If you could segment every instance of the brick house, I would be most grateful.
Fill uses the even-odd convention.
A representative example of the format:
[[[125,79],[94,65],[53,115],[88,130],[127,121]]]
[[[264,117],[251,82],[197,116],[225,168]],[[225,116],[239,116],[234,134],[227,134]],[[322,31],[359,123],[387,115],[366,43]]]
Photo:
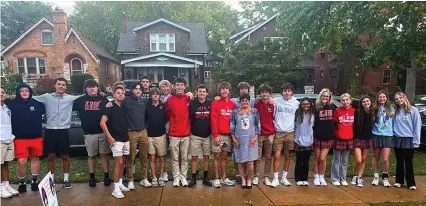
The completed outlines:
[[[155,83],[165,79],[171,82],[178,76],[186,78],[189,86],[194,87],[198,84],[204,82],[204,75],[199,75],[204,73],[204,64],[208,49],[206,39],[204,23],[175,23],[162,18],[151,22],[143,22],[127,21],[127,17],[123,17],[122,23],[122,27],[117,50],[117,54],[121,57],[121,65],[122,79],[138,79],[146,75],[150,77],[151,81]]]
[[[22,74],[24,81],[28,82],[31,86],[35,86],[35,82],[42,76],[49,75],[54,77],[61,76],[70,81],[72,74],[83,73],[90,73],[102,85],[112,84],[118,80],[120,76],[118,60],[102,47],[81,36],[76,30],[68,25],[68,19],[67,14],[62,10],[57,8],[52,11],[53,21],[43,18],[33,25],[11,44],[1,51],[5,67],[12,68],[15,73]]]

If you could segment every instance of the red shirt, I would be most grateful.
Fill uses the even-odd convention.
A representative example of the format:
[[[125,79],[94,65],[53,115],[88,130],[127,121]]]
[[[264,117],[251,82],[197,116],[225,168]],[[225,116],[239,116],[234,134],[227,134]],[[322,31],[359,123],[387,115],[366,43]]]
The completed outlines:
[[[229,135],[230,133],[230,123],[232,112],[235,108],[236,106],[229,98],[225,99],[221,98],[220,100],[214,101],[211,105],[211,127],[212,133],[214,138],[217,138],[219,134],[225,135]]]
[[[260,100],[253,106],[258,110],[259,113],[261,126],[261,135],[264,136],[271,135],[275,133],[274,120],[273,116],[274,112],[274,105],[269,103],[270,102],[264,103]]]
[[[169,135],[173,137],[186,137],[190,136],[190,131],[189,108],[189,103],[192,101],[188,99],[186,95],[173,95],[168,98],[168,99],[166,103],[166,111],[167,117],[170,121],[169,130]]]
[[[333,116],[333,121],[335,125],[334,130],[334,131],[336,138],[343,140],[352,140],[353,138],[353,131],[354,117],[355,109],[350,106],[346,109],[344,106],[340,106],[340,107],[336,109]]]

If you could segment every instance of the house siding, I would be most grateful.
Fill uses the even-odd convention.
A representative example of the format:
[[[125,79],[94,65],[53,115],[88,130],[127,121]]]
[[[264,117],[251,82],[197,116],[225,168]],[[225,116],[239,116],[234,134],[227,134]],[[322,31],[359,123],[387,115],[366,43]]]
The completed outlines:
[[[276,23],[277,23],[276,19],[277,18],[273,19],[249,35],[250,36],[249,41],[250,42],[253,44],[254,44],[266,37],[278,37],[279,35],[276,27]]]

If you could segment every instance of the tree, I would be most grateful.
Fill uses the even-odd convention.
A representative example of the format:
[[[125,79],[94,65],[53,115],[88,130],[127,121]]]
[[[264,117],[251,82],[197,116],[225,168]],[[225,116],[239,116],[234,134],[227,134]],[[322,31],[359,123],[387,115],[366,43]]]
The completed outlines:
[[[55,82],[55,78],[49,75],[47,75],[42,77],[38,80],[37,81],[37,85],[36,83],[35,89],[34,89],[37,94],[42,95],[40,94],[55,92],[55,86],[54,88]]]
[[[83,93],[86,91],[83,91],[84,87],[84,82],[89,79],[94,79],[94,78],[91,74],[85,73],[81,74],[80,72],[79,74],[75,74],[71,76],[71,82],[75,89],[75,92],[79,93]]]
[[[14,41],[24,32],[41,18],[46,17],[47,19],[51,19],[51,5],[48,3],[37,1],[2,1],[0,5],[1,11],[1,39],[2,45],[6,46],[10,44]]]
[[[15,95],[16,91],[15,93],[16,86],[20,83],[23,82],[22,76],[19,74],[14,74],[13,70],[10,68],[6,68],[8,67],[4,68],[2,72],[3,76],[2,78],[1,76],[1,86],[6,90],[6,94],[10,96],[11,96]]]

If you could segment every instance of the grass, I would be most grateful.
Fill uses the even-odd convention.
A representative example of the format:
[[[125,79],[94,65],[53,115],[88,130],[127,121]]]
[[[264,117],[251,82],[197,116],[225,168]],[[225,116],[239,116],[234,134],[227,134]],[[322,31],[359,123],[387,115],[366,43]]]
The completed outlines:
[[[87,157],[71,157],[70,177],[70,181],[76,182],[87,183],[89,175],[87,161]],[[426,153],[424,152],[416,151],[414,155],[414,173],[417,175],[426,175]],[[9,166],[10,173],[9,178],[12,183],[17,183],[18,179],[16,174],[17,168],[17,161],[12,161]],[[57,157],[56,164],[56,168],[55,181],[59,182],[63,180],[62,165],[62,160]],[[97,159],[96,178],[99,181],[103,180],[103,172],[100,160],[100,158]],[[229,177],[235,177],[235,172],[233,162],[231,158],[228,158],[227,172]],[[373,176],[371,165],[372,154],[370,154],[365,169],[364,176]],[[47,158],[45,158],[40,161],[41,166],[40,177],[41,179],[47,172]],[[390,161],[390,175],[395,175],[396,162],[394,153],[392,153]],[[348,176],[352,175],[354,158],[351,153],[349,159]],[[332,159],[333,155],[329,155],[327,159],[327,175],[329,178]],[[170,156],[167,159],[167,170],[170,178],[172,175]],[[203,175],[202,162],[200,159],[198,163],[199,173],[198,178],[202,178]],[[213,171],[213,160],[210,160],[210,167],[209,178],[213,179],[214,176]],[[139,171],[139,163],[137,159],[136,166],[136,181],[140,180]],[[111,179],[114,166],[114,161],[111,156],[110,163]],[[29,162],[27,165],[27,179],[29,179],[31,174]],[[191,167],[189,162],[188,177],[191,173]],[[295,154],[291,159],[295,160]],[[314,160],[311,154],[311,162]],[[149,178],[150,174],[148,174]]]

